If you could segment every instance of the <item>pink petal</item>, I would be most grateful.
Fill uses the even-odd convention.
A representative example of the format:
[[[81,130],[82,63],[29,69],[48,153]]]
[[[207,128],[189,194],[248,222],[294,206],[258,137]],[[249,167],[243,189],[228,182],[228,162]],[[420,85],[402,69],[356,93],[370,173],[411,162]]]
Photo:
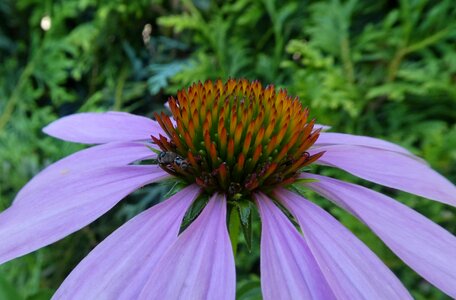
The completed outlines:
[[[209,201],[206,207],[198,218],[180,235],[178,239],[151,272],[151,276],[141,294],[140,299],[219,299],[235,299],[235,267],[231,244],[226,225],[226,198],[221,195],[215,195]]]
[[[64,117],[53,122],[43,129],[44,132],[52,136],[66,141],[90,144],[96,144],[121,141],[150,140],[150,135],[164,134],[157,122],[145,117],[135,115],[123,112],[109,112],[105,113],[80,113]]]
[[[277,208],[269,198],[262,194],[255,195],[262,222],[261,247],[261,280],[262,292],[264,299],[335,299],[335,298],[312,254],[303,238],[281,211]]]
[[[384,195],[357,185],[347,183],[330,178],[321,176],[306,174],[304,178],[312,178],[320,181],[308,183],[307,186],[344,208],[360,219],[368,226],[407,264],[431,283],[452,297],[456,297],[456,238],[444,229],[410,208]]]
[[[54,242],[87,225],[102,215],[127,195],[143,185],[166,178],[169,175],[156,166],[126,166],[122,167],[114,167],[83,171],[62,177],[42,186],[0,214],[0,263],[28,253]]]
[[[377,256],[354,235],[328,213],[316,205],[300,196],[284,189],[278,189],[274,193],[281,201],[297,218],[306,240],[312,252],[334,293],[338,299],[412,299],[408,292],[391,271],[379,260]]]
[[[326,151],[322,157],[318,160],[318,163],[340,168],[354,175],[373,182],[401,190],[451,205],[456,206],[456,187],[445,178],[433,170],[428,166],[406,155],[400,153],[365,147],[340,145],[334,146],[319,147],[317,151]]]
[[[343,145],[363,146],[391,151],[401,153],[408,155],[413,155],[406,149],[400,146],[390,142],[383,140],[366,136],[362,136],[354,135],[339,133],[332,133],[321,132],[317,140],[314,145],[317,146]]]
[[[200,189],[194,185],[182,190],[169,199],[147,210],[126,223],[95,248],[72,272],[66,279],[56,293],[53,299],[137,299],[153,268],[166,251],[177,239],[182,219],[187,209],[200,193]]]
[[[92,147],[75,153],[49,166],[38,174],[24,186],[17,196],[14,203],[18,203],[27,198],[28,194],[33,193],[35,189],[38,189],[62,177],[77,173],[85,170],[126,165],[135,161],[156,156],[156,154],[147,147],[144,143],[138,142],[119,142],[117,143],[111,143]]]

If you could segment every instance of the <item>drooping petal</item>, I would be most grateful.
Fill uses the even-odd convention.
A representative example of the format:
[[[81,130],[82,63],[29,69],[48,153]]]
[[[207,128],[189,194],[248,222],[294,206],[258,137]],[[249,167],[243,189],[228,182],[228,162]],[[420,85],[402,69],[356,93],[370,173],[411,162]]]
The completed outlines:
[[[401,259],[422,276],[437,287],[452,297],[456,297],[456,238],[444,229],[410,208],[384,195],[360,186],[321,176],[306,174],[304,178],[318,179],[318,182],[307,183],[307,186],[344,208],[360,219],[376,233]]]
[[[146,144],[139,142],[116,142],[92,147],[75,153],[69,156],[64,158],[49,166],[38,174],[22,188],[17,195],[14,203],[18,203],[24,199],[30,199],[26,194],[33,193],[35,189],[48,185],[61,177],[65,176],[89,169],[93,170],[98,168],[120,166],[126,165],[135,161],[156,156],[154,152],[147,148]]]
[[[200,190],[197,186],[193,185],[182,190],[169,199],[147,210],[126,223],[95,248],[72,272],[65,280],[52,299],[137,299],[147,280],[150,276],[150,272],[166,251],[177,239],[182,219],[187,209],[199,194]]]
[[[314,146],[346,145],[361,146],[376,148],[401,153],[408,155],[412,155],[408,150],[400,146],[390,142],[383,140],[366,136],[353,135],[349,134],[338,133],[328,132],[321,132],[317,140],[314,144]]]
[[[158,123],[148,118],[123,112],[108,112],[106,113],[80,113],[64,117],[53,122],[43,129],[45,133],[52,136],[66,141],[90,144],[96,144],[121,141],[149,140],[151,135],[164,134]]]
[[[280,210],[276,207],[272,201],[262,194],[255,195],[262,222],[261,245],[261,285],[263,297],[267,300],[284,299],[335,299],[331,290],[304,239]]]
[[[412,299],[408,292],[395,276],[380,260],[375,254],[354,235],[328,213],[313,203],[294,193],[283,189],[276,189],[275,194],[298,220],[306,241],[328,282],[338,299]]]
[[[456,187],[445,178],[425,164],[410,157],[396,152],[388,151],[366,147],[341,145],[337,146],[330,146],[320,147],[314,150],[319,152],[326,151],[316,163],[332,166],[342,169],[359,177],[382,185],[401,190],[421,196],[444,203],[456,206]]]
[[[54,242],[64,237],[90,223],[110,209],[119,201],[127,195],[143,185],[166,178],[169,175],[156,166],[125,166],[123,167],[115,167],[95,169],[67,175],[37,189],[32,193],[0,214],[0,263],[28,253]]]
[[[231,244],[227,231],[226,220],[226,201],[223,195],[215,195],[210,200],[201,214],[180,236],[151,272],[151,276],[147,282],[139,299],[216,299],[235,299],[235,267]]]

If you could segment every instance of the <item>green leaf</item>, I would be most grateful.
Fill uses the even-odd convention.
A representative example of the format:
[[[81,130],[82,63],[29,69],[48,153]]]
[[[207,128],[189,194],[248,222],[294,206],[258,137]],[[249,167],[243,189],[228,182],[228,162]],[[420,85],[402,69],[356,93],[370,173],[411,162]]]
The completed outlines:
[[[48,289],[44,289],[32,295],[27,297],[26,300],[46,300],[51,299],[55,291]]]
[[[237,286],[236,297],[236,299],[243,300],[258,300],[262,299],[260,280],[257,276],[253,275],[251,278],[240,281]]]
[[[19,300],[24,299],[14,287],[13,285],[9,283],[6,279],[0,276],[0,299],[15,300]]]

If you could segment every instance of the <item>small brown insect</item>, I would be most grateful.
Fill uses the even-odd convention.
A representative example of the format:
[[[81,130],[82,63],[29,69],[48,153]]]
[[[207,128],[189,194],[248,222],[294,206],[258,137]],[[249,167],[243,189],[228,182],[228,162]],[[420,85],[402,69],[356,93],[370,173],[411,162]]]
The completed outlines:
[[[158,163],[161,164],[165,165],[172,164],[174,161],[178,156],[176,153],[168,151],[164,152],[161,152],[158,156]]]
[[[174,163],[175,165],[184,170],[188,169],[189,168],[189,164],[187,160],[179,156],[177,156],[176,158],[175,156]]]
[[[173,169],[176,167],[183,170],[187,170],[190,166],[188,161],[177,154],[173,152],[169,151],[165,151],[160,153],[157,160],[160,165],[165,165],[170,167]]]

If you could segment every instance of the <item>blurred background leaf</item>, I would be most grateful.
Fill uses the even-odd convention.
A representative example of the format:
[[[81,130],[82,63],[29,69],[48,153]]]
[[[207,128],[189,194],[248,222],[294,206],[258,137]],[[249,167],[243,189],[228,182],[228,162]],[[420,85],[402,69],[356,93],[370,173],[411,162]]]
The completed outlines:
[[[83,147],[46,137],[40,129],[57,118],[76,112],[118,110],[151,116],[154,111],[162,110],[168,96],[195,81],[220,78],[243,77],[286,88],[301,99],[320,123],[331,125],[334,131],[374,136],[401,144],[425,159],[443,175],[456,183],[456,6],[453,0],[432,1],[428,0],[372,1],[313,0],[309,1],[289,0],[190,0],[174,1],[152,0],[43,0],[2,0],[0,7],[0,210],[7,208],[20,188],[43,167]],[[94,247],[120,225],[144,209],[160,201],[171,187],[164,185],[149,186],[130,196],[106,215],[82,230],[50,246],[0,266],[0,299],[48,299],[75,265]],[[444,299],[448,298],[407,267],[359,221],[324,200],[314,197],[316,201],[338,218],[373,249],[401,279],[416,299]],[[253,246],[250,253],[240,233],[237,259],[238,294],[238,299],[261,299],[259,275],[259,218],[255,214]],[[455,209],[406,194],[373,185],[336,170],[319,170],[329,175],[360,183],[390,195],[419,211],[452,232],[456,232]]]

